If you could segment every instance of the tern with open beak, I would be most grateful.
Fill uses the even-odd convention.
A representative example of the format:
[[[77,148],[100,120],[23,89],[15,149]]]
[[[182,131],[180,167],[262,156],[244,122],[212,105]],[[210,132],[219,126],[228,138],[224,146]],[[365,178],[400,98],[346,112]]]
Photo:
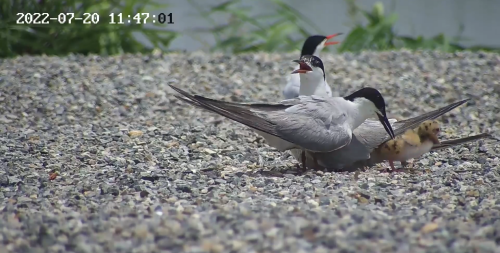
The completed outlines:
[[[307,55],[311,55],[318,56],[321,51],[325,46],[338,44],[340,42],[334,41],[328,41],[335,37],[341,35],[343,33],[338,33],[326,36],[320,35],[315,35],[308,37],[304,43],[302,48],[300,57]],[[286,99],[297,97],[300,93],[301,82],[300,78],[303,76],[293,75],[288,75],[287,83],[283,90],[283,94]],[[321,87],[328,96],[332,96],[332,92],[331,88],[325,80],[322,87]],[[295,67],[294,71],[300,69],[301,67],[300,63]]]

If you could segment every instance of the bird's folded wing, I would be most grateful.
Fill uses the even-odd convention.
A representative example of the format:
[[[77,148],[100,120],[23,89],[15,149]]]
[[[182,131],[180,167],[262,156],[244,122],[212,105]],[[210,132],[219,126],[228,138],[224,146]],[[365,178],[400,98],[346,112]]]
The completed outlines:
[[[297,98],[303,102],[292,106],[283,111],[272,114],[273,122],[279,122],[276,126],[276,131],[285,139],[307,150],[315,152],[331,152],[347,145],[351,142],[352,131],[346,123],[346,121],[349,116],[346,111],[342,109],[342,98],[336,98],[313,96],[300,96]]]
[[[174,95],[179,99],[193,105],[213,112],[248,126],[266,133],[279,137],[275,130],[275,125],[271,122],[260,116],[248,109],[250,106],[242,104],[228,102],[212,99],[197,95],[193,95],[183,90],[172,85],[168,85],[171,87],[183,96]],[[283,109],[281,104],[268,104],[267,106],[272,109],[278,110]]]
[[[300,96],[296,98],[284,100],[276,104],[255,103],[236,106],[233,104],[230,105],[218,102],[214,103],[207,101],[202,103],[212,105],[211,110],[248,126],[278,137],[287,141],[293,143],[302,148],[314,152],[327,152],[336,150],[350,143],[351,135],[351,130],[346,126],[345,122],[347,117],[346,113],[335,106],[335,99],[312,96]]]
[[[382,125],[379,121],[371,120],[367,120],[353,131],[353,135],[355,135],[359,142],[363,144],[370,152],[381,144],[390,139],[386,131]],[[398,136],[404,132],[398,131],[398,127],[403,125],[394,123],[390,122],[394,130],[395,135]]]
[[[300,86],[300,79],[298,74],[288,74],[286,80],[287,78],[287,83],[283,90],[283,94],[286,99],[294,98],[295,97],[299,96]]]

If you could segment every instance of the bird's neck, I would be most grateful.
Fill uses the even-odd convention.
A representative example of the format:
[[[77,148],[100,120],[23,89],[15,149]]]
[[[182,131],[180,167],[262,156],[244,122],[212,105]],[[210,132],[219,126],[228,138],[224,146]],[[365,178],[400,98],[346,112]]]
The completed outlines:
[[[351,129],[354,129],[361,125],[365,120],[374,115],[374,113],[373,109],[371,105],[371,102],[366,99],[362,98],[358,98],[353,101],[348,101],[349,103],[351,112],[349,114],[353,116],[351,117],[350,118],[350,122],[347,122],[351,125]]]
[[[300,82],[299,94],[302,95],[306,96],[317,95],[325,95],[326,93],[326,85],[325,81],[323,77],[316,76],[309,74],[299,74]]]
[[[319,57],[320,53],[324,47],[320,46],[317,46],[314,52],[313,53],[314,56]]]

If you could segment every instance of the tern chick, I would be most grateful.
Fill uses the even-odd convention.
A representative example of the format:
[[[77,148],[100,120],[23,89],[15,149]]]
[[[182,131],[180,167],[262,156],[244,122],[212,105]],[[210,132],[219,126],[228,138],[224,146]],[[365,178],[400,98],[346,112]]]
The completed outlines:
[[[395,169],[393,162],[398,160],[404,168],[407,164],[407,160],[420,157],[424,154],[430,151],[435,144],[440,144],[438,137],[440,130],[439,123],[435,120],[427,120],[420,124],[419,128],[407,130],[403,135],[398,136],[394,139],[386,142],[374,150],[372,155],[374,159],[387,160],[392,171],[400,171]]]

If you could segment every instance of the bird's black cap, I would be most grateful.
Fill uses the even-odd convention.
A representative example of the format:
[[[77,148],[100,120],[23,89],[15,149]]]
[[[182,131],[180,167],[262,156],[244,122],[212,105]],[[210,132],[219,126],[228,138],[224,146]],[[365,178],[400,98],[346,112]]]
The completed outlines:
[[[311,70],[308,65],[320,68],[321,70],[322,68],[324,79],[325,77],[325,73],[324,66],[322,61],[319,57],[312,55],[302,55],[300,59],[301,60],[295,60],[293,61],[300,64],[300,69],[306,68],[304,69],[309,70]],[[305,63],[307,65],[302,65]]]
[[[372,102],[375,106],[383,115],[378,115],[380,121],[383,125],[389,135],[394,139],[394,133],[392,128],[387,118],[386,113],[386,104],[384,99],[381,93],[377,89],[369,87],[365,87],[345,97],[346,100],[353,101],[357,98],[364,98]]]
[[[301,56],[306,55],[313,55],[318,45],[324,41],[327,37],[322,35],[314,35],[309,37],[308,37],[304,43],[301,52]]]

